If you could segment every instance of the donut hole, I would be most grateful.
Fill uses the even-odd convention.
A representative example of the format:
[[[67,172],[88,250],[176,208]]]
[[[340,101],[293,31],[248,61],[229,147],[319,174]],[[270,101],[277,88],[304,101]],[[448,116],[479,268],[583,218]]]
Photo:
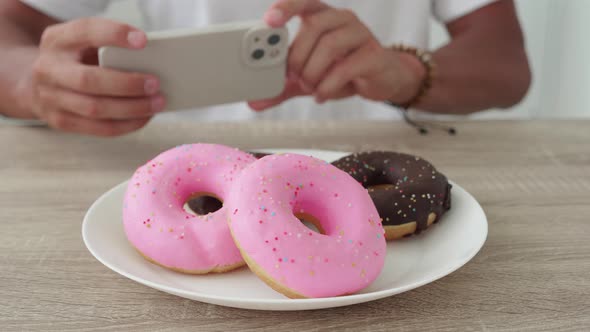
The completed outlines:
[[[317,218],[312,215],[305,213],[299,213],[294,215],[309,229],[317,233],[321,234],[326,235],[326,233],[321,224],[318,218]]]
[[[190,214],[201,216],[216,212],[223,207],[223,202],[216,195],[209,193],[195,193],[190,196],[186,201],[183,207],[186,212]]]

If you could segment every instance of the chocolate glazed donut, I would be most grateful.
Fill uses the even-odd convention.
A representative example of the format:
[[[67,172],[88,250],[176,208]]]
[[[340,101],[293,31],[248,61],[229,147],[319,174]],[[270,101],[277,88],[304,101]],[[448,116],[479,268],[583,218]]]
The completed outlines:
[[[445,176],[437,171],[432,164],[425,160],[415,156],[400,153],[379,151],[348,155],[331,164],[348,173],[367,189],[380,215],[388,240],[397,239],[422,232],[434,223],[438,222],[444,213],[451,208],[451,199],[450,192],[452,187]]]

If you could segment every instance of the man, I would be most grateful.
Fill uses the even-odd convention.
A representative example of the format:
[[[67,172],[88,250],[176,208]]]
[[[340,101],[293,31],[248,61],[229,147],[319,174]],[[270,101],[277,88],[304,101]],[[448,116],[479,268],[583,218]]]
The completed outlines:
[[[144,0],[139,2],[149,30],[157,30],[259,18],[263,12],[267,23],[273,26],[289,25],[296,32],[288,59],[288,80],[283,94],[271,100],[249,102],[249,107],[255,110],[273,109],[257,117],[300,118],[392,119],[396,114],[369,101],[381,102],[437,113],[466,114],[494,107],[506,108],[519,102],[526,94],[531,78],[522,32],[516,15],[513,0],[374,0],[370,1],[338,0],[322,2],[318,0],[257,0],[236,2],[228,0]],[[128,25],[99,18],[86,18],[100,13],[109,4],[109,0],[3,0],[0,7],[0,113],[12,118],[39,119],[56,129],[94,135],[111,136],[124,134],[141,128],[156,114],[165,109],[165,97],[159,90],[158,78],[144,73],[125,73],[97,67],[97,48],[108,45],[137,49],[145,47],[147,40],[144,32]],[[200,110],[183,116],[205,119],[241,120],[258,116],[241,103]],[[431,58],[424,56],[428,43],[429,20],[432,15],[444,23],[451,37],[449,44],[433,52]]]

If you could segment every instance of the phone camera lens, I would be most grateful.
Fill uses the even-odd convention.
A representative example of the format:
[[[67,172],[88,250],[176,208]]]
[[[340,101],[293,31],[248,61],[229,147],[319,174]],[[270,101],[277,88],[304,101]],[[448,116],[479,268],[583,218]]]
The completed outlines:
[[[281,39],[280,35],[276,34],[272,34],[268,39],[268,44],[273,45],[274,45],[278,44],[281,40]]]
[[[260,49],[256,49],[252,54],[252,58],[255,60],[259,60],[263,58],[265,54],[264,50]]]

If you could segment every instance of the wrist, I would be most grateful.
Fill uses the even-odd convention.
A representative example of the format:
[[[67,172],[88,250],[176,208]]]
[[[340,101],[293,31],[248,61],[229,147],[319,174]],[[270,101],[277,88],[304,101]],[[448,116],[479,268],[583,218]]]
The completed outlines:
[[[404,104],[408,102],[418,94],[421,86],[426,76],[426,70],[420,61],[413,55],[395,50],[392,49],[395,59],[395,63],[398,68],[396,75],[397,76],[396,80],[400,82],[398,87],[394,89],[392,96],[388,100],[395,104]]]
[[[15,118],[26,119],[36,119],[37,117],[33,112],[33,99],[32,87],[30,83],[20,81],[17,85],[13,90],[11,94],[14,101],[15,108],[11,110],[7,110],[7,115]]]
[[[21,68],[18,72],[18,77],[12,76],[12,84],[8,84],[9,88],[5,90],[6,94],[7,100],[3,105],[0,105],[0,113],[9,117],[20,119],[36,119],[37,117],[33,111],[34,109],[34,94],[32,78],[32,64],[37,55],[37,52],[30,52],[33,50],[24,49],[19,53],[20,60],[16,68]],[[9,81],[11,77],[8,77]]]
[[[416,104],[418,104],[431,87],[433,77],[434,67],[430,53],[411,47],[407,47],[402,45],[392,46],[391,51],[395,53],[397,59],[396,63],[399,65],[398,76],[402,83],[394,92],[388,102],[402,108],[406,109]]]

